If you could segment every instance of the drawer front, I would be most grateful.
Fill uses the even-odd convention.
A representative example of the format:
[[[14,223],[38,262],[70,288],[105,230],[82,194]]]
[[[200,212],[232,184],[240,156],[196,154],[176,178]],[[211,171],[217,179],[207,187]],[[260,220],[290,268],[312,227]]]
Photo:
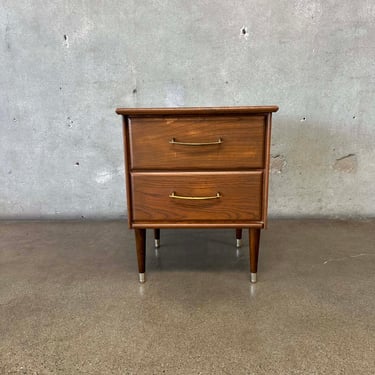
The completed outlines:
[[[263,172],[259,171],[251,172],[213,172],[201,173],[197,172],[159,173],[135,172],[131,174],[133,223],[172,222],[190,223],[195,222],[228,222],[261,220]]]
[[[140,118],[130,118],[129,135],[131,154],[131,169],[172,169],[176,170],[187,169],[244,169],[264,167],[265,123],[265,116],[216,117]]]

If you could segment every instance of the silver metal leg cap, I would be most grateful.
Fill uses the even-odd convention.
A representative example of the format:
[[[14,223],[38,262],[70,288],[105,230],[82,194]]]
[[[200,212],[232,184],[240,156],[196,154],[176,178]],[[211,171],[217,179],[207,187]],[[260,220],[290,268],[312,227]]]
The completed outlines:
[[[159,239],[155,239],[155,248],[159,248],[160,246],[160,240]]]
[[[236,247],[239,248],[240,248],[242,244],[242,240],[240,239],[236,239]]]
[[[144,283],[145,281],[145,273],[139,273],[139,281],[140,283]]]
[[[251,283],[256,283],[257,281],[257,273],[252,273],[250,274],[251,278]]]

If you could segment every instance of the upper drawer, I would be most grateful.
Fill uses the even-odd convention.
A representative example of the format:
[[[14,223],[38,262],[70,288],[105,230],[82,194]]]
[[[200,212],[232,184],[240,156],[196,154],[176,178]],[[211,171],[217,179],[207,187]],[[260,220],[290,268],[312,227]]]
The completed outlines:
[[[129,134],[131,153],[131,169],[217,169],[262,168],[264,164],[265,116],[248,116],[228,117],[224,116],[204,117],[189,117],[131,118],[129,122]]]

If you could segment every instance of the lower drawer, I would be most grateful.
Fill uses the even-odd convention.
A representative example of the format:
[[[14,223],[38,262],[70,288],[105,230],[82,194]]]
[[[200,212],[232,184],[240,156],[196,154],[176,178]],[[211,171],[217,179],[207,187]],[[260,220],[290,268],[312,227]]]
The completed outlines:
[[[253,171],[251,172],[177,172],[173,173],[155,172],[135,172],[131,174],[132,195],[132,216],[133,222],[199,222],[203,221],[208,223],[213,222],[257,221],[261,220],[262,204],[262,193],[263,171]]]

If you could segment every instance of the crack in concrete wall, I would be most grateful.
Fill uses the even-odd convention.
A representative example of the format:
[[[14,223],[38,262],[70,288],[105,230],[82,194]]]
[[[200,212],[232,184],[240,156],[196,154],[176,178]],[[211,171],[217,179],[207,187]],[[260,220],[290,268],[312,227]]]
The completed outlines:
[[[333,166],[333,167],[336,171],[348,173],[354,173],[357,171],[358,165],[357,156],[354,154],[349,154],[344,156],[337,159],[336,160]]]

